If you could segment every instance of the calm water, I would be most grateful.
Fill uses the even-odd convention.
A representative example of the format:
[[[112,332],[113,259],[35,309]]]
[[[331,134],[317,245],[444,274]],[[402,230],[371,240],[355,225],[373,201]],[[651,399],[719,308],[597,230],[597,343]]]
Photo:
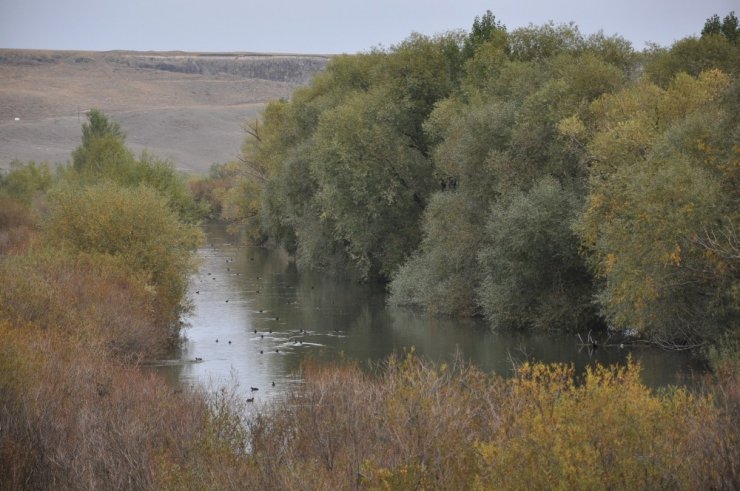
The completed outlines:
[[[296,373],[301,361],[309,357],[325,360],[336,360],[344,357],[365,362],[384,359],[392,353],[413,347],[418,355],[434,361],[451,361],[458,355],[486,370],[506,375],[511,373],[511,360],[535,359],[540,361],[574,363],[579,369],[595,361],[606,363],[624,361],[629,353],[644,365],[643,379],[650,387],[682,383],[696,366],[686,354],[647,349],[600,349],[593,353],[580,347],[576,336],[531,335],[491,332],[482,321],[433,318],[421,313],[385,306],[383,288],[344,282],[315,273],[299,273],[286,255],[277,251],[239,245],[238,238],[227,233],[223,225],[206,226],[207,244],[198,251],[201,261],[200,270],[191,279],[189,296],[194,306],[193,314],[188,317],[182,346],[172,362],[161,370],[175,383],[216,387],[237,382],[247,393],[252,386],[261,388],[256,394],[264,400],[277,394],[289,384],[301,383]]]

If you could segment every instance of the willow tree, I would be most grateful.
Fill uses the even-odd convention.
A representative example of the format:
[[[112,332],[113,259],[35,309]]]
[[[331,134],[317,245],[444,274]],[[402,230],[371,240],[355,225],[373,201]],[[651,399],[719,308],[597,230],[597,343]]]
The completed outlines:
[[[715,70],[706,72],[695,78],[685,74],[678,75],[666,90],[646,81],[617,94],[606,96],[593,103],[594,135],[588,147],[593,159],[587,208],[576,226],[592,266],[603,283],[598,299],[607,318],[615,327],[634,329],[658,342],[687,344],[700,343],[737,324],[739,283],[737,260],[723,252],[737,247],[738,196],[737,109],[737,82],[731,91],[729,76]]]

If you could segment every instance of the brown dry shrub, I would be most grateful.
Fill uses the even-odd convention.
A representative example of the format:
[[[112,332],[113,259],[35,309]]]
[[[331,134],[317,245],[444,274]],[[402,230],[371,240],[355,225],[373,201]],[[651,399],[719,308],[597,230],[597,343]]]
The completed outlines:
[[[639,381],[639,366],[631,363],[624,367],[594,367],[581,381],[568,366],[523,365],[514,379],[505,380],[466,366],[433,366],[411,357],[403,360],[392,358],[378,374],[370,375],[354,365],[327,368],[309,364],[304,367],[305,384],[288,394],[285,401],[249,421],[252,471],[249,487],[260,489],[538,489],[548,488],[595,489],[737,489],[737,421],[724,404],[715,404],[712,398],[675,388],[652,393]],[[737,391],[737,378],[729,384]]]
[[[0,336],[4,341],[0,347],[0,480],[2,489],[151,489],[163,459],[170,461],[186,461],[193,445],[200,438],[208,411],[202,395],[190,393],[176,393],[156,376],[111,360],[102,352],[97,352],[57,330],[36,328],[31,326],[13,327],[7,322],[0,325]]]
[[[17,325],[31,324],[42,327],[61,330],[92,345],[101,344],[120,356],[131,358],[143,357],[150,358],[161,356],[170,346],[176,333],[169,325],[167,314],[158,312],[154,295],[146,288],[144,280],[133,275],[116,259],[109,256],[79,253],[73,254],[60,250],[47,249],[20,256],[7,257],[0,264],[0,319],[7,319]]]
[[[250,421],[250,442],[256,467],[255,487],[263,489],[350,489],[367,487],[463,489],[471,484],[476,462],[475,442],[481,433],[490,432],[497,419],[489,417],[493,408],[490,398],[496,391],[490,384],[490,379],[474,368],[427,365],[412,357],[402,360],[393,357],[375,377],[350,363],[341,367],[322,367],[309,363],[304,366],[305,385],[288,395],[286,402]]]
[[[36,229],[36,222],[29,208],[21,202],[12,198],[4,196],[0,196],[0,256],[24,251]]]

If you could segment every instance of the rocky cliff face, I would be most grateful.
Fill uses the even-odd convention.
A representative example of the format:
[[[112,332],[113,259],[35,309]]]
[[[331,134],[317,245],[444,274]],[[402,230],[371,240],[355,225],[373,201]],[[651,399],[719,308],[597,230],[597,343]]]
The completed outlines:
[[[240,53],[196,53],[174,52],[132,52],[122,51],[100,52],[48,51],[28,50],[0,50],[0,65],[23,66],[37,66],[47,64],[64,64],[78,66],[94,64],[103,64],[113,68],[119,67],[212,76],[227,75],[295,84],[307,84],[315,73],[324,69],[331,56],[317,55],[264,54]]]
[[[138,68],[160,70],[174,72],[210,75],[214,76],[224,74],[246,78],[258,79],[299,84],[306,84],[315,73],[324,69],[329,58],[323,56],[257,55],[184,55],[182,56],[128,56],[122,61],[131,66]]]

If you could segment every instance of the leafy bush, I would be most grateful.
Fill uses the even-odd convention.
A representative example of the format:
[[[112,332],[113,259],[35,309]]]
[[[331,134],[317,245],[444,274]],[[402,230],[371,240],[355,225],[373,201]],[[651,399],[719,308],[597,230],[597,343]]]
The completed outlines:
[[[195,226],[183,224],[178,217],[168,206],[167,200],[149,187],[122,188],[112,183],[102,183],[87,186],[61,185],[49,195],[50,212],[44,224],[45,238],[51,242],[75,251],[101,254],[113,256],[129,268],[132,273],[145,275],[146,283],[156,292],[157,310],[174,322],[182,310],[181,302],[185,293],[189,273],[193,265],[190,253],[201,239],[202,232]]]
[[[478,257],[483,279],[478,294],[486,315],[495,326],[522,327],[531,326],[540,329],[576,330],[594,324],[595,316],[591,301],[592,281],[584,263],[579,255],[577,237],[571,230],[571,224],[580,209],[580,193],[564,188],[553,179],[545,178],[526,193],[518,193],[494,203],[486,225],[486,241],[480,250]]]

